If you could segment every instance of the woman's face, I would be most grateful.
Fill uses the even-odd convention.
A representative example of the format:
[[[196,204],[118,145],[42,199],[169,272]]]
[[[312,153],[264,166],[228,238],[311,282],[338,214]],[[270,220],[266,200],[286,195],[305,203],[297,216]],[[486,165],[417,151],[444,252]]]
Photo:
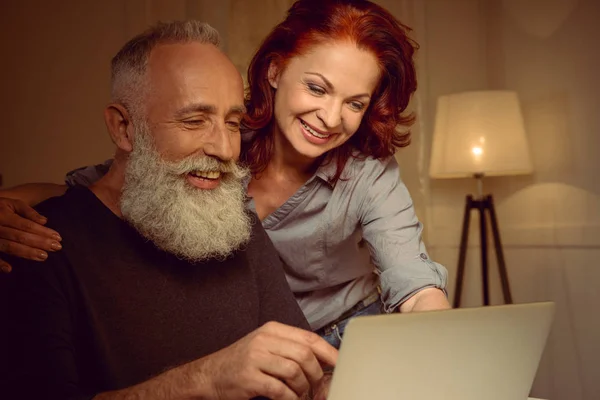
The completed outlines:
[[[371,52],[359,49],[355,44],[347,42],[337,42],[332,44],[316,45],[303,55],[292,58],[283,70],[278,71],[276,65],[271,65],[269,73],[269,83],[276,89],[274,114],[277,123],[275,134],[287,141],[296,152],[305,157],[314,159],[346,142],[358,129],[380,77],[380,70],[375,57]]]

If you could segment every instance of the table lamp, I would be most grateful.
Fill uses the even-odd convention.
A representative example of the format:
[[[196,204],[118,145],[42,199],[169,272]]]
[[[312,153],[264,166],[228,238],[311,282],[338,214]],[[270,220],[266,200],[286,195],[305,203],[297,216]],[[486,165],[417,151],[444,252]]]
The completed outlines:
[[[442,96],[438,98],[430,168],[430,176],[435,179],[456,178],[476,178],[478,190],[477,198],[467,194],[462,230],[453,307],[460,307],[471,212],[474,208],[479,211],[483,304],[489,306],[488,252],[487,247],[487,219],[489,215],[501,282],[504,302],[508,304],[512,303],[512,299],[492,194],[483,195],[483,178],[487,176],[498,176],[528,174],[532,172],[532,165],[524,125],[517,94],[511,91],[471,91]]]

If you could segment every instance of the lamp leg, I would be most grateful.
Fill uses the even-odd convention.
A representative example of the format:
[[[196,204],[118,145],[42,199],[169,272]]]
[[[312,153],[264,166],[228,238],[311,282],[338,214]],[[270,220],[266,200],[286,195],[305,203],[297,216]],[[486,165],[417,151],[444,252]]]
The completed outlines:
[[[470,216],[473,200],[471,195],[467,195],[466,198],[462,229],[460,247],[458,264],[454,295],[453,307],[456,308],[460,307],[461,298],[464,274],[468,239],[470,222]]]
[[[489,305],[489,295],[488,256],[487,239],[486,208],[486,204],[485,199],[481,198],[478,202],[478,207],[480,223],[480,237],[481,259],[482,290],[483,294],[483,302],[484,306]]]
[[[487,199],[488,207],[490,215],[491,224],[496,254],[504,300],[506,304],[513,304],[506,266],[498,226],[493,199],[490,194]]]

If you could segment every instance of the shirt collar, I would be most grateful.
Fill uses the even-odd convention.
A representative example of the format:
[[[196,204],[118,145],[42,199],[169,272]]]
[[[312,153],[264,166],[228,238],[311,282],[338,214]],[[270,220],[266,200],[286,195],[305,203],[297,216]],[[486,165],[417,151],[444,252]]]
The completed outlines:
[[[337,169],[337,162],[333,160],[324,159],[314,174],[306,183],[307,184],[311,182],[316,178],[320,179],[332,188],[336,185],[333,182],[333,178],[335,177]],[[245,142],[251,141],[256,132],[249,130],[242,132],[242,141]],[[243,181],[244,187],[247,189],[251,178],[248,175]]]
[[[337,169],[337,163],[333,160],[324,160],[318,168],[313,177],[309,181],[313,180],[315,177],[320,178],[323,182],[327,184],[332,188],[334,187],[333,178],[335,177]]]

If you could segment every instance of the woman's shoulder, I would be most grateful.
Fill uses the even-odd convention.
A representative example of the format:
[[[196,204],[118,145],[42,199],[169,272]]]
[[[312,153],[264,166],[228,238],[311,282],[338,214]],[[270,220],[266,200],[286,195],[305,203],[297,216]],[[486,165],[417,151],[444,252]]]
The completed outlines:
[[[341,176],[341,180],[352,180],[369,178],[372,179],[376,179],[390,169],[393,170],[399,170],[398,164],[394,156],[391,156],[383,158],[375,158],[371,156],[366,156],[359,153],[354,153],[347,161]]]

